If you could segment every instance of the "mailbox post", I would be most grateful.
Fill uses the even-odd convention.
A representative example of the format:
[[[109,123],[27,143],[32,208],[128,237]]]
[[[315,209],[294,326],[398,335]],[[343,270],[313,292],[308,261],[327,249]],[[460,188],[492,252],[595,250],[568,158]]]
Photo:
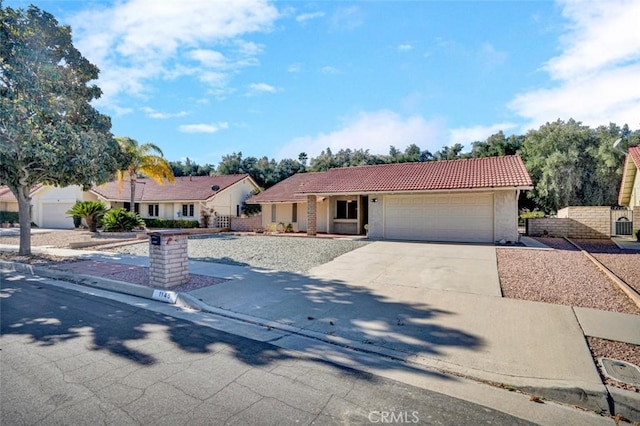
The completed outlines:
[[[188,265],[188,234],[183,231],[172,231],[165,231],[149,232],[150,281],[151,285],[164,288],[168,288],[189,282]]]

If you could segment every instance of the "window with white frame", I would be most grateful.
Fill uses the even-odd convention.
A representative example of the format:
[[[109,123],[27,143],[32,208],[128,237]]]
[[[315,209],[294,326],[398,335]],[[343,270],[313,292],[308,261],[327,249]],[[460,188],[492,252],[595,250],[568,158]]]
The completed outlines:
[[[185,217],[194,217],[194,204],[183,204],[182,207],[182,216]]]
[[[159,215],[159,204],[152,204],[148,205],[148,217],[158,217]]]

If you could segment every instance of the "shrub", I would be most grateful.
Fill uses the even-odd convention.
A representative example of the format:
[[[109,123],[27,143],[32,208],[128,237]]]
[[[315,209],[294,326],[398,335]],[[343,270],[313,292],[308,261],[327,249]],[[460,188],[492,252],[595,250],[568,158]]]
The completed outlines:
[[[0,223],[18,223],[19,221],[19,212],[0,211]]]
[[[106,207],[104,203],[96,201],[82,201],[76,203],[72,208],[65,213],[72,216],[78,216],[84,219],[91,232],[96,232],[97,230],[98,224],[106,212]]]
[[[200,223],[196,220],[188,220],[182,219],[178,220],[168,219],[144,219],[147,228],[198,228]]]
[[[145,223],[138,215],[123,208],[113,208],[106,212],[106,213],[102,219],[102,225],[105,231],[110,232],[119,232],[130,231],[134,229],[144,227]]]
[[[532,218],[536,218],[545,217],[545,213],[542,211],[534,210],[536,211],[526,211],[521,213],[519,217],[519,221],[518,222],[519,226],[524,226],[526,222],[527,219]]]
[[[639,242],[640,240],[640,229],[636,229],[635,231],[634,229],[634,234]]]

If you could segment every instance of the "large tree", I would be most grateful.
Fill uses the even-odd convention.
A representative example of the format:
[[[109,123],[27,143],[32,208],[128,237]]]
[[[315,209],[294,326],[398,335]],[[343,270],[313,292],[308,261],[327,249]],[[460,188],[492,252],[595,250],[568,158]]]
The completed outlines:
[[[614,124],[600,127],[594,130],[570,118],[567,122],[559,120],[543,125],[537,130],[530,130],[525,137],[521,152],[522,157],[535,184],[534,190],[527,194],[541,208],[549,213],[567,206],[594,205],[614,205],[617,201],[617,190],[620,180],[624,155],[614,149],[612,144],[615,139],[625,136],[621,129]]]
[[[110,117],[100,114],[89,102],[100,97],[101,91],[97,86],[87,84],[98,78],[98,68],[92,64],[73,46],[70,26],[60,26],[54,16],[33,6],[25,10],[2,7],[0,2],[0,184],[8,186],[18,201],[20,229],[20,255],[31,254],[30,225],[30,194],[36,184],[49,184],[63,186],[77,184],[87,187],[95,183],[101,183],[112,177],[115,170],[118,147],[110,131]]]
[[[152,143],[139,144],[136,140],[128,137],[120,137],[115,139],[117,140],[121,150],[121,160],[117,173],[118,182],[121,184],[128,178],[130,185],[130,211],[134,213],[135,205],[135,194],[137,178],[141,175],[147,176],[162,185],[167,180],[170,182],[175,182],[175,178],[171,167],[168,161],[164,159],[162,150],[156,145]]]

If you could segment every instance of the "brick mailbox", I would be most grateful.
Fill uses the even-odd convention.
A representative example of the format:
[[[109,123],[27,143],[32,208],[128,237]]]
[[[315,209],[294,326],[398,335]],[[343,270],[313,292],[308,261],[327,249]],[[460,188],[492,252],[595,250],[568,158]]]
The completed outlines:
[[[188,233],[181,231],[172,231],[167,231],[149,232],[150,284],[157,287],[168,288],[189,282],[188,263]]]

